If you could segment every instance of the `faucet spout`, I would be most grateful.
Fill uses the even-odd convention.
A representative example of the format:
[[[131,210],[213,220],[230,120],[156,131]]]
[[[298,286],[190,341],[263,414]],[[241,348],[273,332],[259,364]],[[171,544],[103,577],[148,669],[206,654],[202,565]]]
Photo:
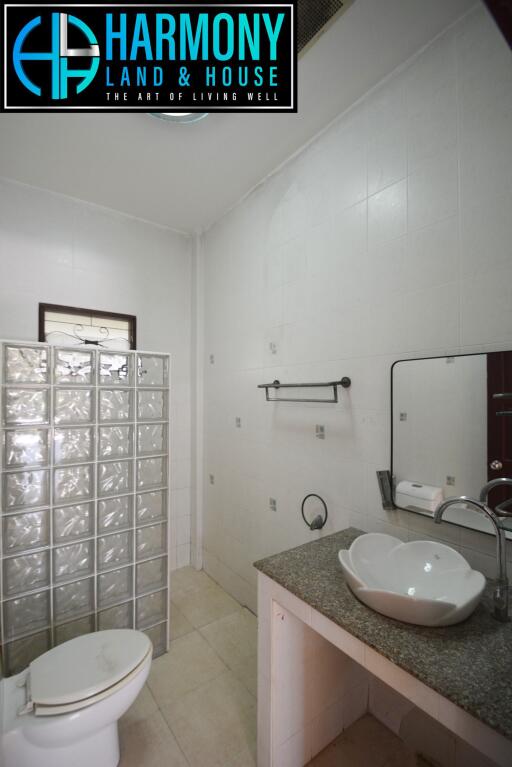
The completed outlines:
[[[450,506],[463,504],[475,508],[481,512],[491,521],[496,537],[497,579],[494,592],[494,615],[496,619],[504,622],[508,620],[508,581],[506,565],[506,534],[499,516],[483,502],[466,496],[448,498],[438,506],[434,514],[434,523],[440,524],[446,511]],[[512,484],[512,480],[508,481]]]

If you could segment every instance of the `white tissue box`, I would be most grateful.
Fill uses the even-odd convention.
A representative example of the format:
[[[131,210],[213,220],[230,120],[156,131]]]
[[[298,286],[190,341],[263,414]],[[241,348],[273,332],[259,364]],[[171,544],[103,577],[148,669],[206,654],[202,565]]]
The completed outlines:
[[[438,506],[443,500],[443,493],[442,488],[423,484],[418,482],[402,481],[398,483],[395,494],[395,502],[398,507],[423,511],[433,514]]]

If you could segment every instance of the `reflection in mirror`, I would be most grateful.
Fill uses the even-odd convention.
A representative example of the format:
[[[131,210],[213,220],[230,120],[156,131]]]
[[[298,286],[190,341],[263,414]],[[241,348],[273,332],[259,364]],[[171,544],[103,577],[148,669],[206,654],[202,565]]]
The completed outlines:
[[[441,501],[449,497],[464,495],[478,499],[482,487],[488,480],[512,475],[512,352],[493,353],[399,361],[392,366],[392,466],[394,501],[399,508],[430,516]],[[489,533],[493,532],[490,522],[480,513],[461,504],[449,509],[444,519],[458,525]],[[511,487],[493,490],[489,495],[488,504],[493,508],[512,498]],[[512,518],[505,524],[512,532]]]

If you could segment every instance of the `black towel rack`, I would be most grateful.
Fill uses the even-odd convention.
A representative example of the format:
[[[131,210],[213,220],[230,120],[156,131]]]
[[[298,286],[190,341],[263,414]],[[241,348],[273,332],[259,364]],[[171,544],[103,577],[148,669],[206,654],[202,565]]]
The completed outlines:
[[[266,395],[266,401],[273,402],[291,402],[314,403],[336,403],[339,401],[338,394],[338,387],[349,388],[352,380],[348,377],[343,377],[339,380],[330,382],[308,383],[282,383],[278,380],[275,380],[271,383],[257,385],[259,389],[265,389]],[[298,388],[332,388],[332,398],[328,399],[316,398],[271,397],[269,392],[272,388],[273,390],[288,389],[295,389]]]

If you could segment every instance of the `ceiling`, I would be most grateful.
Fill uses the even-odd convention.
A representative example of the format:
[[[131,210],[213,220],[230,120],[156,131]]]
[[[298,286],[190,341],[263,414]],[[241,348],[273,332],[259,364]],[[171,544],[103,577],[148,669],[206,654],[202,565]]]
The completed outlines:
[[[472,0],[355,0],[300,57],[298,71],[298,114],[212,114],[202,122],[186,125],[171,124],[142,114],[0,114],[0,175],[88,201],[183,231],[196,231],[211,225],[256,184],[381,79],[476,3]]]

